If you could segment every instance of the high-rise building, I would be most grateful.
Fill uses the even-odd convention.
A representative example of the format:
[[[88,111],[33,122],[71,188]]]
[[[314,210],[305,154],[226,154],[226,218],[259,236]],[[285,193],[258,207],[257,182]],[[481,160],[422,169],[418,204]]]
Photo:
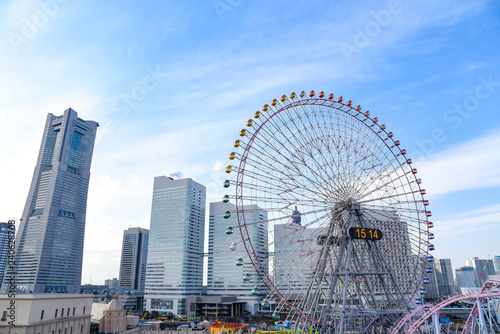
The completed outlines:
[[[104,285],[109,288],[111,289],[115,289],[119,287],[119,280],[117,278],[113,278],[111,279],[107,279],[104,281]]]
[[[145,289],[145,296],[146,310],[151,311],[155,310],[163,314],[185,315],[186,311],[186,300],[188,296],[197,296],[202,294],[203,274],[203,264],[206,188],[202,185],[189,178],[175,180],[165,176],[159,176],[154,179],[152,206]]]
[[[471,287],[475,288],[479,286],[476,277],[473,267],[464,266],[464,267],[457,268],[455,271],[456,277],[456,281],[458,289],[465,288],[471,288]]]
[[[70,108],[61,116],[48,115],[46,121],[40,150],[28,196],[17,233],[15,267],[17,291],[38,293],[51,292],[80,292],[86,210],[91,161],[98,122],[81,120],[75,111]],[[1,291],[7,291],[5,283]]]
[[[121,258],[119,280],[119,288],[127,288],[140,290],[144,290],[145,286],[146,268],[148,251],[149,237],[149,230],[143,228],[135,227],[124,230]]]
[[[450,259],[435,259],[435,267],[438,289],[440,298],[445,296],[450,295],[456,292],[456,287],[455,282],[453,276],[453,271],[451,261]]]
[[[9,224],[5,222],[1,222],[3,223],[0,223],[0,286],[7,268],[9,253]]]
[[[210,203],[208,255],[207,296],[236,296],[238,301],[244,301],[246,310],[254,315],[259,308],[260,299],[268,292],[265,285],[253,289],[259,285],[260,279],[253,266],[241,241],[241,236],[237,228],[238,222],[237,217],[234,213],[236,209],[236,205],[229,203],[218,202]],[[257,257],[263,265],[266,272],[268,272],[268,241],[267,212],[255,205],[244,206],[249,238],[257,253]],[[229,218],[225,220],[224,215],[226,211],[234,212]],[[245,282],[243,278],[243,274],[249,274]]]
[[[493,257],[493,262],[496,273],[496,275],[500,275],[500,256],[497,256],[497,255]]]
[[[470,267],[474,268],[475,279],[478,283],[478,287],[482,285],[489,277],[496,274],[495,268],[492,260],[486,259],[479,259],[478,257],[474,257],[469,260],[466,260],[466,265]]]
[[[427,267],[425,276],[429,280],[425,280],[423,285],[422,287],[426,290],[426,294],[424,297],[428,299],[436,299],[440,298],[440,296],[438,284],[438,280],[437,276],[439,275],[436,271],[436,262],[429,262],[426,267]]]

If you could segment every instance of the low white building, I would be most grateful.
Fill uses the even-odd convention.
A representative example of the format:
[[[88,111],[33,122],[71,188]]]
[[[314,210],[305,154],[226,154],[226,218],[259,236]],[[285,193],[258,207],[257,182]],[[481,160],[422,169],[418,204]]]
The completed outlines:
[[[89,333],[92,304],[92,297],[88,295],[78,294],[16,294],[15,298],[11,298],[7,295],[0,295],[0,334],[85,334]]]

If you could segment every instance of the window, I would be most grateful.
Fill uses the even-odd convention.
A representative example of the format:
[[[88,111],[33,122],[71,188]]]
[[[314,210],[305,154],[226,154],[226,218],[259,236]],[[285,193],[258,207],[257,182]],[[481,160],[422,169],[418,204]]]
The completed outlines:
[[[67,311],[67,316],[70,316],[70,308],[68,308]]]
[[[73,310],[73,314],[71,315],[75,315],[75,310],[76,308],[74,306]]]
[[[3,312],[2,316],[1,321],[6,321],[7,319],[7,311],[3,311]]]
[[[85,314],[86,307],[84,305],[83,310],[83,314]]]
[[[64,334],[67,334],[67,328],[65,328]]]
[[[57,318],[58,313],[58,309],[56,309],[55,312],[55,316],[53,317]]]
[[[72,328],[74,327],[70,327],[70,334],[72,334]]]
[[[61,311],[61,317],[64,317],[64,308],[62,308]]]
[[[83,327],[85,326],[81,325],[81,329],[80,333],[83,333]]]
[[[41,315],[40,319],[43,320],[44,314],[44,310],[41,311]]]

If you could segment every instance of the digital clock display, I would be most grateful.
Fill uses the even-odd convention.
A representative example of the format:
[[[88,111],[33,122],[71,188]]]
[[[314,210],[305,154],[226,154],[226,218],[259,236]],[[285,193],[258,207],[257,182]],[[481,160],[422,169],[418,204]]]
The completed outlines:
[[[348,231],[348,233],[349,237],[353,239],[374,240],[379,240],[381,239],[383,235],[382,231],[381,231],[377,229],[371,229],[359,227],[350,227]]]

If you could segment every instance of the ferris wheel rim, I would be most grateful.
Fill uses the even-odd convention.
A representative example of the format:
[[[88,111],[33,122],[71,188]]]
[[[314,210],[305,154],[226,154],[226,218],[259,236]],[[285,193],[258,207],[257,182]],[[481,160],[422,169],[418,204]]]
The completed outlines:
[[[299,106],[310,105],[318,105],[332,108],[349,116],[356,117],[350,112],[356,109],[342,103],[319,98],[312,99],[304,99],[291,102],[275,109],[253,133],[241,157],[237,175],[236,188],[236,205],[238,213],[238,225],[243,241],[245,238],[242,228],[249,235],[244,206],[244,198],[243,193],[244,187],[241,186],[245,175],[248,155],[253,145],[261,130],[271,119],[285,110]],[[251,255],[250,260],[255,268],[259,276],[272,292],[282,297],[280,298],[297,311],[303,313],[298,309],[282,294],[280,290],[272,281],[259,258],[255,257],[259,270]],[[415,266],[412,278],[419,277],[417,286],[420,284],[425,276],[425,270],[417,270],[418,266]],[[257,254],[252,241],[248,239],[248,246],[247,242],[243,242],[246,251],[250,256],[250,250],[253,254]],[[394,152],[381,135],[371,128],[373,134],[386,145],[387,149],[394,154]],[[427,218],[425,220],[427,228],[427,236],[429,233],[429,222]],[[418,293],[418,288],[410,293],[412,293],[411,299]],[[304,315],[310,320],[318,324],[321,324],[314,319]],[[400,147],[398,148],[402,155],[406,157],[406,155]],[[425,249],[425,256],[428,256],[429,250]],[[417,181],[416,177],[413,173],[413,182]],[[366,126],[366,122],[356,119]],[[418,190],[422,190],[418,182],[417,184]],[[394,138],[389,137],[394,144],[395,142]],[[382,129],[383,133],[387,135],[386,131]],[[428,239],[426,244],[431,244]],[[423,194],[420,194],[423,202]],[[423,242],[422,237],[418,241]],[[421,234],[424,232],[419,228]],[[348,108],[346,111],[342,108]],[[339,105],[337,108],[335,104]],[[422,252],[420,256],[424,255]]]

